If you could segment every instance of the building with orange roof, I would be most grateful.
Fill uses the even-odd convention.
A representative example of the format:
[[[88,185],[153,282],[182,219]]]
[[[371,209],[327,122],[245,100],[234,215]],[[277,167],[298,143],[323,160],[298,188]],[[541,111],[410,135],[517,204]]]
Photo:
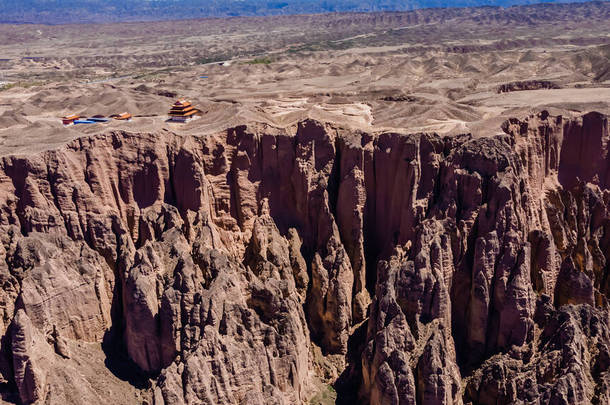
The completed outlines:
[[[120,114],[114,114],[109,117],[116,119],[117,120],[124,120],[128,121],[131,120],[132,116],[131,114],[127,112],[124,112]]]
[[[70,115],[69,115],[62,117],[62,121],[63,125],[70,125],[74,123],[74,121],[79,119],[80,117],[81,119],[80,115],[76,114],[72,114]]]
[[[200,115],[201,111],[193,106],[188,100],[180,99],[175,102],[172,106],[168,114],[170,118],[169,117],[169,121],[177,122],[181,122],[183,123],[193,119]]]

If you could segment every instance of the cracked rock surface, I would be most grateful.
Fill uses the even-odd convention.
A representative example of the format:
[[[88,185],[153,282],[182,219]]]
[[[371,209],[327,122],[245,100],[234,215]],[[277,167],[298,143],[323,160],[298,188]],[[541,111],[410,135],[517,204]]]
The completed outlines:
[[[58,149],[28,156],[4,156],[0,161],[0,303],[0,402],[31,404],[304,404],[325,384],[335,384],[339,403],[390,404],[510,404],[514,403],[603,404],[610,402],[610,139],[607,116],[593,112],[572,120],[544,113],[505,122],[502,134],[486,137],[386,133],[368,134],[308,119],[286,130],[263,125],[241,126],[206,137],[117,132],[77,139]]]

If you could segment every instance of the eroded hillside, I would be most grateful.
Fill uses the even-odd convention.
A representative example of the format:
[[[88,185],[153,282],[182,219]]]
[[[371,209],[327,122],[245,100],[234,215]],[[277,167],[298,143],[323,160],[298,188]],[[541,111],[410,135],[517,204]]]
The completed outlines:
[[[323,382],[336,385],[339,401],[378,404],[480,403],[490,404],[540,401],[544,403],[607,403],[610,399],[610,322],[608,264],[610,257],[610,139],[607,116],[593,112],[571,120],[545,113],[505,122],[502,135],[442,137],[434,134],[365,133],[307,119],[286,130],[264,125],[240,126],[206,137],[120,132],[80,138],[58,149],[27,156],[5,156],[0,163],[0,187],[2,348],[1,365],[4,400],[28,403],[280,404],[307,403]]]

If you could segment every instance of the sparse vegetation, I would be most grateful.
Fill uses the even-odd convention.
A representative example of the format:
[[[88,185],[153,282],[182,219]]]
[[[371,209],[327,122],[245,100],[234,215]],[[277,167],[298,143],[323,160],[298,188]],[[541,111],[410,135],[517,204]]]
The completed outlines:
[[[561,87],[559,85],[553,82],[545,80],[531,80],[527,81],[516,81],[500,85],[497,89],[497,93],[503,93],[515,91],[533,90],[546,89],[558,89]]]
[[[343,50],[351,48],[355,46],[356,42],[350,39],[348,40],[330,41],[326,41],[314,42],[296,46],[292,46],[286,51],[290,54],[308,52],[324,51],[333,50]]]
[[[267,57],[259,57],[261,58],[256,58],[246,62],[244,63],[252,65],[259,64],[263,64],[267,65],[272,63],[272,62],[271,58]]]
[[[324,385],[316,395],[310,400],[309,405],[329,405],[334,404],[337,398],[337,394],[334,388],[330,385]]]
[[[16,83],[5,83],[7,84],[0,85],[0,91],[3,91],[8,90],[16,86],[18,84]]]
[[[228,54],[217,54],[219,55],[215,55],[203,57],[196,59],[195,62],[197,64],[205,64],[222,62],[227,60],[232,59],[232,56]]]
[[[169,74],[174,70],[176,69],[172,68],[163,68],[165,69],[160,69],[151,71],[147,71],[136,74],[132,77],[133,79],[140,80],[144,80],[156,78],[157,76]]]
[[[7,83],[1,86],[0,87],[0,91],[5,91],[14,88],[18,87],[23,88],[29,88],[37,86],[40,86],[45,84],[45,82],[37,81],[25,82],[19,81],[21,82],[17,82]]]

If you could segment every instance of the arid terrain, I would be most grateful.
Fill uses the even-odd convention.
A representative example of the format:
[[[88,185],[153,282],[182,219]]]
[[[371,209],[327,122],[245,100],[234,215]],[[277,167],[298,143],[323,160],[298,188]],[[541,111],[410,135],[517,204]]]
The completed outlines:
[[[609,404],[610,395],[610,2],[580,4],[213,19],[92,25],[0,25],[0,257],[0,403],[73,404],[513,404]],[[186,98],[203,111],[200,118],[185,124],[167,122],[168,111],[177,98]],[[127,111],[133,120],[63,126],[62,115],[106,116]]]

